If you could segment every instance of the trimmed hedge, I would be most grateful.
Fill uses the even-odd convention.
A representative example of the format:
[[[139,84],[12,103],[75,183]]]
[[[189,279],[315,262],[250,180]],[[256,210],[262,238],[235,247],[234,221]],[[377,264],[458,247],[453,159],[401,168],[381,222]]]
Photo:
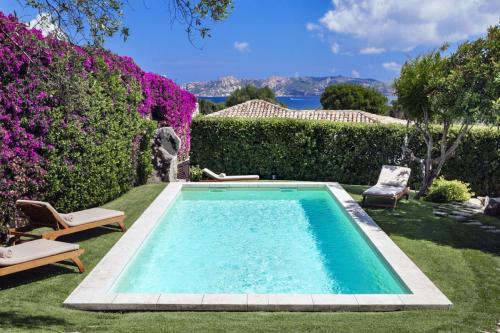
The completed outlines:
[[[335,123],[320,121],[308,121],[289,119],[247,119],[198,117],[192,122],[191,164],[230,174],[258,174],[265,179],[270,179],[273,172],[280,179],[323,181],[335,181],[352,184],[375,184],[383,164],[405,165],[409,162],[402,158],[401,147],[405,132],[405,126],[393,125]],[[481,128],[473,130],[464,140],[456,155],[448,161],[443,170],[443,176],[452,179],[458,179],[470,183],[472,190],[478,194],[500,195],[500,132],[496,129]],[[418,186],[420,179],[420,171],[416,164],[410,163],[413,171],[411,181],[413,187]],[[410,143],[416,144],[415,133],[411,133]],[[413,148],[422,153],[424,145]],[[456,135],[452,130],[450,136]]]

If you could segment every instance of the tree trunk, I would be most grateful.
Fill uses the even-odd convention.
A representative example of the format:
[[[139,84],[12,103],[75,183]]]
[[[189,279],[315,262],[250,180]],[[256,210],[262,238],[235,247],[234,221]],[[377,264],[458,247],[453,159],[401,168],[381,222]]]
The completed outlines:
[[[437,173],[432,170],[433,171],[427,172],[424,174],[422,182],[418,192],[417,193],[414,198],[418,200],[424,196],[427,192],[433,181],[436,177]]]

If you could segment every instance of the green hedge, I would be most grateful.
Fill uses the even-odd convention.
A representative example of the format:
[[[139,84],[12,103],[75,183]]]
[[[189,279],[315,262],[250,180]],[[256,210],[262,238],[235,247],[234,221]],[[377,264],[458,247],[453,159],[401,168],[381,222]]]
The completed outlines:
[[[86,77],[66,73],[65,69],[68,63],[72,63],[72,58],[62,60],[55,69],[59,78],[54,91],[61,94],[60,104],[48,110],[52,121],[47,140],[53,147],[48,156],[47,171],[44,180],[43,198],[62,211],[71,211],[100,205],[119,196],[137,184],[145,183],[147,177],[152,170],[151,153],[151,138],[157,122],[141,117],[136,110],[142,99],[142,91],[139,83],[131,78],[126,78],[117,71],[109,70],[103,61],[99,62],[100,69]]]
[[[229,174],[258,174],[265,179],[270,179],[273,173],[277,174],[279,179],[309,180],[318,181],[335,181],[352,184],[372,184],[376,182],[382,164],[408,164],[408,161],[402,159],[401,147],[406,127],[397,125],[387,125],[336,123],[317,121],[304,121],[288,119],[262,119],[258,120],[197,117],[192,124],[191,155],[191,164],[198,165]],[[496,129],[484,129],[474,129],[464,140],[456,155],[447,162],[442,174],[449,179],[458,179],[470,183],[472,190],[478,194],[500,195],[500,132]],[[413,187],[417,186],[420,180],[420,171],[416,165],[409,163],[413,170],[411,181]],[[423,152],[424,146],[414,147],[417,152]],[[417,144],[412,132],[410,143]],[[452,131],[451,136],[456,134]]]

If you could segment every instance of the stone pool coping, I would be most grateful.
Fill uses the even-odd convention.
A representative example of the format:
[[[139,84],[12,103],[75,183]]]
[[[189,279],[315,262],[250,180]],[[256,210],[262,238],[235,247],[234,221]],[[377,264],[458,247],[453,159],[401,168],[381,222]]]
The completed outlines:
[[[338,183],[312,182],[237,182],[233,183],[170,183],[143,213],[64,302],[65,307],[84,310],[109,311],[225,311],[386,311],[405,310],[421,308],[448,309],[452,307],[452,303],[425,275],[387,235]],[[222,188],[263,187],[292,188],[321,187],[328,189],[347,211],[353,220],[410,290],[413,294],[139,294],[113,293],[110,288],[161,217],[183,188]]]

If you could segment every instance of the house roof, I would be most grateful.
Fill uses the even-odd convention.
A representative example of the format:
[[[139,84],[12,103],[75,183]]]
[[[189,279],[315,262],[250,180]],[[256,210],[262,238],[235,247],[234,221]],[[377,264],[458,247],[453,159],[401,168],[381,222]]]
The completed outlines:
[[[396,124],[406,124],[407,121],[391,117],[378,115],[358,110],[293,110],[262,100],[255,99],[209,114],[208,117],[228,117],[251,118],[286,118],[310,120],[324,120],[336,122],[371,123]]]

